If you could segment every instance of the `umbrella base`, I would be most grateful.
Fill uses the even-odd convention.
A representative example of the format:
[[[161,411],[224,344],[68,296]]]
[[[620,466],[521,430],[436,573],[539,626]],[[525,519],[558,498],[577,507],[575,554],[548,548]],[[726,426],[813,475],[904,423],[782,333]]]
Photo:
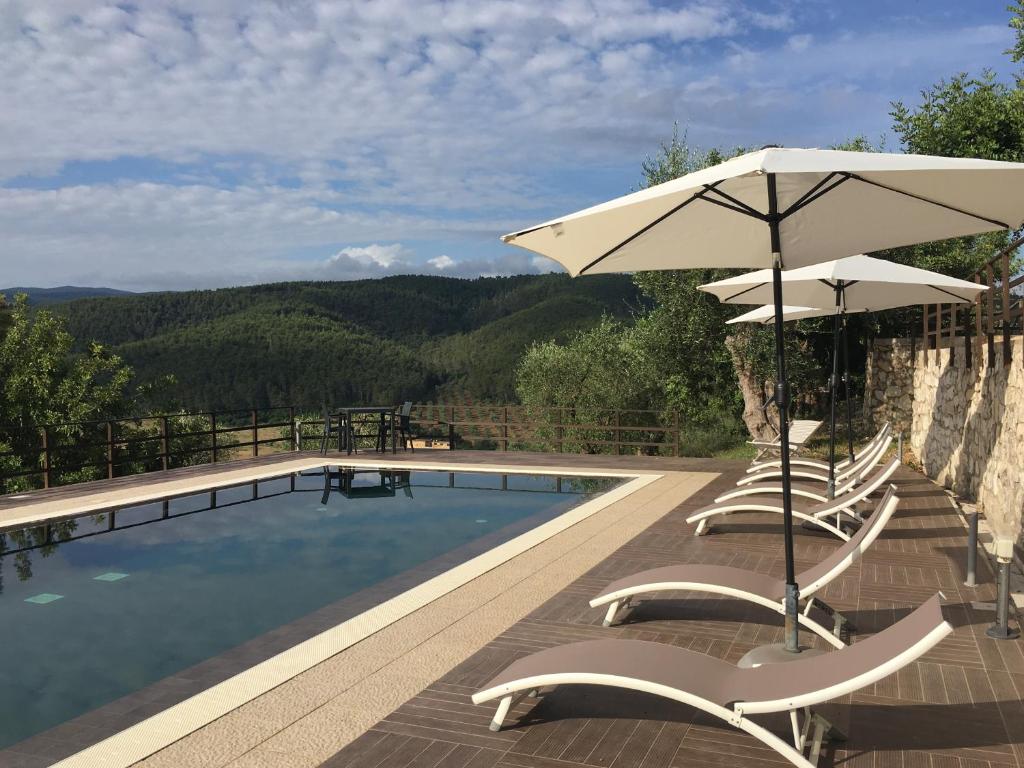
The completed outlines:
[[[801,646],[800,651],[796,653],[786,650],[785,643],[775,643],[754,648],[742,657],[736,665],[741,668],[754,668],[766,664],[783,663],[820,655],[828,652],[822,649]]]

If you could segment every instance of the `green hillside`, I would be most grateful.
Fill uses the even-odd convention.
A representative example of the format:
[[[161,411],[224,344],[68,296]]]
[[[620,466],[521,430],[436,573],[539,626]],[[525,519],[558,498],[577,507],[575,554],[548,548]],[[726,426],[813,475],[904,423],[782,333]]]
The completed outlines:
[[[507,401],[513,398],[513,370],[523,350],[536,339],[566,339],[573,331],[592,326],[602,314],[625,316],[640,305],[640,298],[629,277],[613,275],[574,280],[555,274],[468,280],[428,276],[400,276],[352,282],[295,282],[216,290],[154,293],[78,300],[54,306],[81,347],[94,340],[110,346],[134,368],[141,383],[172,373],[177,380],[175,399],[189,409],[216,409],[257,405],[388,402],[465,397],[480,401]]]

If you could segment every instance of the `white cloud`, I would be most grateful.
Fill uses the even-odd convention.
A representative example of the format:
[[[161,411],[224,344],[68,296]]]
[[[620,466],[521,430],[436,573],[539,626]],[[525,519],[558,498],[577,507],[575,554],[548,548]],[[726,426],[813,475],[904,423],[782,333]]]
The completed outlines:
[[[347,259],[369,266],[373,265],[385,268],[391,267],[400,261],[406,261],[411,252],[400,244],[382,245],[378,243],[363,247],[346,247],[330,258],[328,262],[337,263]]]
[[[0,182],[4,283],[86,282],[145,287],[215,284],[332,268],[336,274],[371,274],[403,268],[463,274],[468,270],[536,269],[529,257],[500,256],[495,236],[595,201],[604,191],[571,179],[587,168],[604,170],[623,193],[636,181],[638,160],[657,146],[677,119],[703,144],[825,143],[886,126],[889,99],[909,96],[941,75],[990,62],[1009,42],[1005,27],[977,26],[958,31],[903,29],[865,34],[811,34],[800,27],[803,4],[768,13],[754,0],[702,0],[673,4],[647,0],[378,0],[367,2],[154,0],[132,5],[73,0],[56,3],[10,0],[0,7]],[[440,243],[418,255],[396,245],[408,241]],[[52,174],[57,191],[32,188],[33,178]]]
[[[428,260],[426,263],[438,270],[442,271],[455,266],[456,262],[450,257],[446,255],[442,255]]]

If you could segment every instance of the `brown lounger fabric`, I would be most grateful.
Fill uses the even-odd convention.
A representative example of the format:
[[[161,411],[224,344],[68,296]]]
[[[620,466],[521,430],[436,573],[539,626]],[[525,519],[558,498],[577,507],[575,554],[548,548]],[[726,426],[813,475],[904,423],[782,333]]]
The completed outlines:
[[[650,569],[625,577],[609,584],[597,597],[639,585],[667,582],[684,582],[729,587],[758,595],[770,600],[781,600],[785,593],[785,582],[763,574],[730,566],[695,564],[681,564]]]
[[[829,501],[814,503],[799,503],[802,497],[794,497],[793,510],[814,516],[828,510],[836,511],[849,504],[844,500],[858,495],[866,488],[878,489],[871,486],[880,486],[885,480],[887,475],[896,469],[900,462],[899,458],[894,458],[887,463],[878,467],[872,475],[850,490]],[[698,515],[704,512],[716,509],[724,505],[750,503],[775,506],[781,511],[781,503],[780,494],[776,493],[764,498],[759,498],[753,494],[734,497],[722,502],[716,502],[693,512],[689,516]],[[753,484],[742,488],[752,488],[762,485],[778,489],[780,484]]]
[[[770,600],[781,600],[786,592],[784,582],[761,574],[730,566],[695,564],[680,564],[650,569],[626,576],[607,585],[594,599],[625,589],[651,584],[670,582],[684,582],[731,587],[758,595]],[[797,584],[806,584],[816,581],[829,571],[839,562],[858,550],[861,541],[878,526],[883,524],[882,515],[873,514],[849,540],[845,542],[823,561],[797,576]],[[891,486],[876,508],[881,510],[895,491],[895,487]]]
[[[612,639],[580,642],[550,648],[517,660],[484,686],[484,690],[526,678],[571,673],[583,675],[611,675],[659,684],[690,693],[723,706],[741,702],[762,702],[821,694],[820,698],[807,702],[809,706],[829,699],[827,689],[870,673],[913,647],[944,622],[937,594],[911,614],[882,632],[848,647],[823,655],[802,657],[791,662],[744,669],[701,653],[648,641]]]

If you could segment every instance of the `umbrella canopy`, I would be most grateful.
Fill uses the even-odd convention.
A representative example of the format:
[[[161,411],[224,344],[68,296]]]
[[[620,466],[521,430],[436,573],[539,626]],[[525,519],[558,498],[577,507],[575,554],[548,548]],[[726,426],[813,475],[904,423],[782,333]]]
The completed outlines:
[[[789,316],[783,311],[783,319],[835,315],[833,326],[833,369],[830,386],[829,498],[834,490],[836,425],[835,408],[838,390],[838,364],[842,326],[843,356],[848,358],[845,313],[873,311],[917,304],[971,302],[987,287],[938,273],[861,255],[856,255],[783,272],[781,280],[786,296],[809,306],[796,308]],[[723,302],[740,304],[761,303],[774,296],[774,272],[769,268],[700,286],[700,290],[713,294]],[[849,396],[849,370],[842,376],[846,387],[849,455],[853,461],[851,402]],[[770,321],[775,319],[775,306],[763,306],[753,312],[762,314],[768,309]],[[832,310],[813,309],[832,306]]]
[[[881,310],[918,304],[972,302],[986,287],[981,285],[929,271],[863,255],[858,255],[785,271],[782,275],[783,290],[787,299],[804,307],[833,308],[823,314],[836,312],[837,290],[841,290],[844,310],[848,313]],[[725,303],[744,304],[764,304],[773,300],[772,269],[765,269],[699,286],[701,290],[713,294]]]
[[[973,159],[809,149],[766,148],[656,186],[505,236],[502,240],[559,261],[572,274],[711,267],[772,267],[772,252],[782,253],[783,267],[790,269],[862,252],[1002,229],[1017,229],[1024,220],[1024,206],[1019,205],[1024,185],[1024,164]],[[769,224],[774,217],[778,224],[777,243],[769,242]]]
[[[775,317],[775,309],[773,304],[766,304],[726,321],[726,324],[751,323],[766,325],[773,324]],[[834,315],[836,311],[834,307],[824,309],[809,307],[783,305],[782,310],[783,320],[787,322],[791,321],[829,316]]]

